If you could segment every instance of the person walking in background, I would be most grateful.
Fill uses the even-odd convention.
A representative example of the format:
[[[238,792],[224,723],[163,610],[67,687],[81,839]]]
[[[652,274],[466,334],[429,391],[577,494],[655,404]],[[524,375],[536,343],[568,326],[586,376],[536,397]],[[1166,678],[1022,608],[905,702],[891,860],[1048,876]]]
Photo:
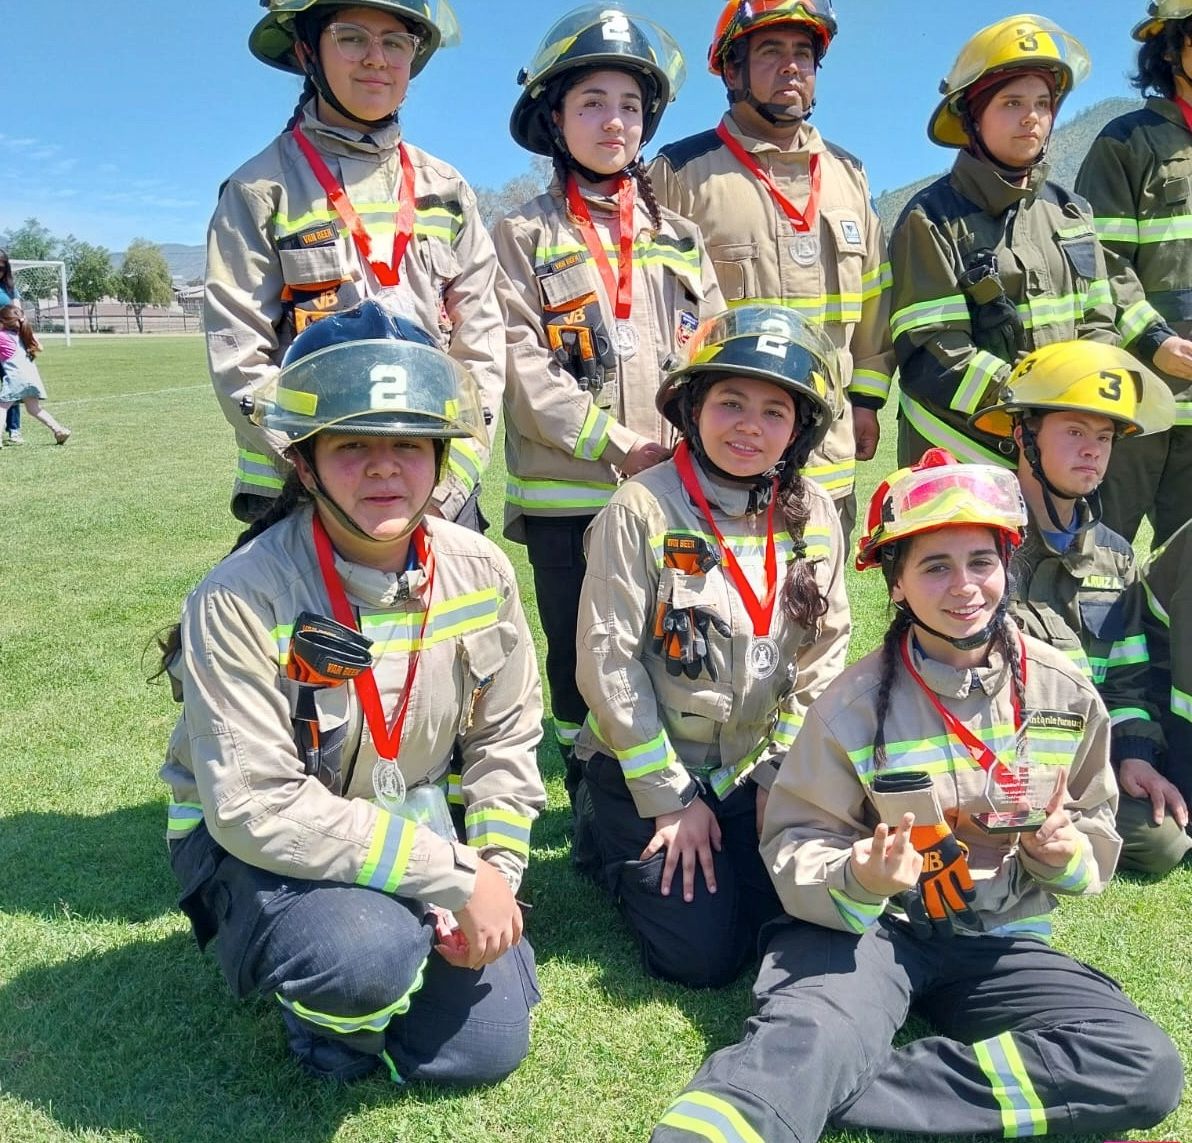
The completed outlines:
[[[236,431],[239,455],[231,510],[246,522],[267,510],[284,482],[283,442],[244,421],[238,403],[276,372],[287,344],[309,323],[370,296],[436,334],[441,345],[477,378],[492,433],[501,407],[505,353],[495,254],[468,183],[449,165],[404,141],[397,117],[409,85],[438,49],[459,39],[455,17],[447,0],[267,0],[268,12],[253,29],[248,46],[258,60],[306,79],[298,104],[282,135],[225,181],[209,228],[204,318],[211,376],[225,414]],[[435,512],[479,529],[478,482],[489,453],[489,441],[455,441],[447,468],[435,495]]]
[[[698,331],[683,365],[671,372],[657,397],[657,408],[682,434],[673,457],[624,483],[593,522],[587,534],[587,569],[579,606],[577,683],[591,711],[577,741],[604,881],[637,938],[648,974],[699,988],[727,984],[755,959],[758,931],[780,909],[757,852],[758,824],[778,763],[799,730],[805,709],[844,666],[850,628],[838,517],[825,491],[801,471],[837,414],[836,350],[822,328],[784,307],[742,306],[709,320]]]
[[[847,546],[855,521],[855,463],[872,458],[880,440],[877,413],[887,399],[894,362],[888,327],[890,272],[885,243],[863,165],[856,157],[824,139],[808,121],[814,106],[817,73],[838,27],[830,0],[729,0],[721,11],[708,54],[708,69],[723,81],[730,108],[717,127],[663,147],[649,169],[661,203],[696,223],[704,236],[726,303],[781,304],[820,324],[840,352],[840,374],[846,397],[824,440],[807,462],[805,474],[825,488],[837,507]]]
[[[963,47],[940,87],[944,94],[928,125],[928,135],[938,145],[959,149],[952,171],[913,196],[891,234],[890,255],[894,278],[891,324],[900,375],[898,461],[907,466],[933,446],[945,447],[962,460],[1014,467],[1013,448],[969,425],[970,415],[991,403],[1019,354],[1053,342],[1085,337],[1115,345],[1120,339],[1105,260],[1087,203],[1047,179],[1046,153],[1058,111],[1065,97],[1088,74],[1089,61],[1083,45],[1049,20],[1022,14],[981,28]]]
[[[19,300],[9,256],[6,250],[0,249],[0,306],[6,306]],[[4,437],[8,444],[19,445],[25,443],[21,431],[21,402],[16,402],[9,406],[5,414]],[[36,348],[30,350],[36,353]]]
[[[654,404],[666,368],[678,358],[701,320],[724,307],[697,227],[658,205],[640,155],[683,79],[683,59],[665,30],[615,7],[597,5],[576,9],[552,25],[521,78],[522,91],[511,117],[511,135],[526,150],[552,158],[556,173],[547,191],[507,214],[494,228],[494,243],[507,280],[502,291],[508,343],[505,402],[507,482],[504,534],[527,547],[547,649],[546,666],[556,736],[567,767],[567,789],[574,802],[581,776],[571,748],[588,711],[575,683],[577,607],[585,568],[583,534],[595,514],[612,496],[621,478],[633,475],[669,456],[673,429]]]
[[[974,416],[975,427],[1018,446],[1018,477],[1030,518],[1024,540],[1012,558],[1011,612],[1024,631],[1066,652],[1088,674],[1105,700],[1112,722],[1111,758],[1121,790],[1115,825],[1123,841],[1120,867],[1164,875],[1180,862],[1192,844],[1184,832],[1188,813],[1180,793],[1156,768],[1162,742],[1158,695],[1140,682],[1136,668],[1150,657],[1141,598],[1131,588],[1138,578],[1133,548],[1101,519],[1099,487],[1112,456],[1123,440],[1164,432],[1170,427],[1175,407],[1167,385],[1123,348],[1090,341],[1052,344],[1023,357],[1001,389],[997,403]],[[1172,812],[1155,816],[1155,798]],[[1127,685],[1122,674],[1129,673],[1135,685]]]
[[[1117,444],[1101,491],[1106,523],[1131,543],[1144,516],[1153,524],[1153,545],[1159,546],[1192,515],[1192,348],[1186,340],[1168,341],[1163,328],[1142,332],[1158,316],[1184,337],[1192,333],[1192,129],[1192,4],[1184,0],[1151,0],[1147,15],[1132,31],[1141,44],[1133,84],[1146,98],[1146,106],[1108,122],[1093,142],[1077,176],[1076,189],[1092,203],[1101,242],[1122,264],[1111,267],[1114,288],[1124,309],[1118,324],[1131,349],[1161,372],[1176,396],[1175,424],[1166,432]]]
[[[531,823],[546,801],[535,759],[543,711],[534,649],[508,559],[485,537],[426,514],[453,440],[485,436],[479,391],[466,369],[436,346],[434,336],[369,300],[308,327],[291,345],[281,369],[253,399],[253,416],[288,440],[292,469],[281,495],[187,599],[181,624],[163,642],[163,659],[184,705],[160,775],[171,789],[167,832],[172,866],[200,948],[214,939],[217,961],[237,998],[257,992],[278,1002],[291,1050],[304,1072],[347,1082],[384,1067],[395,1083],[416,1080],[464,1084],[497,1082],[520,1065],[528,1050],[530,1009],[538,998],[534,961],[514,896],[529,860]]]
[[[56,444],[63,446],[71,436],[71,430],[62,425],[40,403],[47,395],[34,359],[33,352],[24,348],[22,342],[22,328],[27,324],[19,303],[11,302],[0,307],[0,408],[6,413],[21,402],[29,414],[39,421],[53,434]]]
[[[656,1125],[653,1143],[815,1143],[827,1125],[844,1132],[888,1131],[945,1138],[1086,1135],[1104,1138],[1157,1123],[1180,1103],[1184,1071],[1175,1045],[1107,976],[1050,947],[1051,914],[1059,898],[1098,893],[1111,878],[1120,843],[1112,824],[1117,793],[1109,760],[1109,719],[1094,687],[1063,653],[1020,632],[1006,616],[1008,563],[1026,521],[1017,478],[1003,467],[958,464],[945,450],[930,450],[915,467],[896,471],[875,492],[858,548],[857,568],[881,567],[896,614],[881,646],[842,673],[812,705],[773,785],[762,826],[762,853],[788,916],[771,926],[743,1041],[713,1054]],[[933,1026],[930,1034],[892,1046],[912,1007]],[[1019,814],[1020,791],[1030,788],[1033,815]]]

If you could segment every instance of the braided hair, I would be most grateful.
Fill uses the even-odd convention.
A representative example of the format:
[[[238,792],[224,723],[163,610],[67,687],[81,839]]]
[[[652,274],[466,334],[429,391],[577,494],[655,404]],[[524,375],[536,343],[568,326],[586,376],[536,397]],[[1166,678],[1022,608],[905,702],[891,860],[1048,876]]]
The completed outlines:
[[[661,229],[662,225],[661,213],[654,188],[639,150],[638,154],[624,171],[634,181],[656,235]],[[565,73],[551,82],[546,93],[546,103],[551,113],[562,113],[562,105],[567,92],[591,74],[605,69],[598,67],[576,69]],[[555,176],[564,189],[574,168],[574,161],[566,148],[561,129],[555,128],[552,133],[553,144],[551,154],[551,159]],[[648,97],[641,77],[629,70],[625,72],[641,86],[643,100]]]
[[[886,766],[887,756],[884,724],[888,713],[894,684],[898,674],[901,641],[914,623],[913,612],[904,604],[893,603],[894,614],[883,638],[881,650],[881,667],[875,711],[876,725],[873,744],[875,770]],[[1012,690],[1019,709],[1026,710],[1025,680],[1022,674],[1017,626],[1005,615],[1011,589],[1009,580],[999,610],[992,642],[1008,665]],[[906,563],[912,540],[904,539],[881,548],[881,568],[888,590],[896,583]],[[1008,553],[1003,553],[1002,558],[1009,578]]]
[[[810,515],[810,496],[802,471],[812,451],[815,411],[809,403],[793,395],[796,418],[795,440],[787,449],[779,463],[780,468],[777,505],[792,543],[792,568],[787,576],[782,595],[783,608],[792,620],[816,636],[819,630],[819,621],[829,610],[829,601],[820,588],[814,572],[814,561],[806,560],[807,547],[804,535]],[[715,469],[704,448],[698,431],[698,420],[701,407],[712,385],[720,378],[714,374],[696,374],[680,390],[678,396],[678,414],[682,435],[688,442],[694,456],[706,471]],[[757,478],[768,494],[771,475]]]
[[[814,563],[806,559],[805,531],[810,515],[810,495],[802,471],[812,451],[812,431],[815,413],[810,404],[795,398],[797,427],[795,441],[787,450],[779,483],[777,504],[792,542],[792,566],[785,582],[782,599],[784,609],[794,622],[818,637],[820,621],[829,609],[829,601],[822,591],[815,576]]]

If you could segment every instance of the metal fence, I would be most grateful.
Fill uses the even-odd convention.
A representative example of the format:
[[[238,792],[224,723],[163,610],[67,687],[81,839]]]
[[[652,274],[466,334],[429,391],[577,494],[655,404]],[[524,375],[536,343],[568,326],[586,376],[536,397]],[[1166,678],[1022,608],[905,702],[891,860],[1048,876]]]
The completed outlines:
[[[96,333],[135,334],[139,332],[149,333],[202,333],[201,314],[177,308],[146,307],[142,313],[140,328],[132,306],[115,307],[109,304],[101,306],[96,316]],[[27,315],[38,333],[54,334],[63,332],[62,309],[56,306],[42,307],[39,314],[29,305]],[[69,310],[70,329],[72,334],[92,333],[92,329],[85,307],[72,305]]]

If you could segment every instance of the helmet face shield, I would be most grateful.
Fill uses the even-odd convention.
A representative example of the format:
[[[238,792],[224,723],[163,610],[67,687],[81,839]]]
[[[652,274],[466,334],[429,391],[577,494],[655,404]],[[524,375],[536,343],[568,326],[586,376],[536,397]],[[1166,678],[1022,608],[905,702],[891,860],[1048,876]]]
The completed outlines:
[[[1165,23],[1171,21],[1181,21],[1192,15],[1192,4],[1185,0],[1151,0],[1147,7],[1147,16],[1132,29],[1132,35],[1135,40],[1143,42],[1160,34]]]
[[[682,363],[666,377],[655,401],[659,411],[682,430],[678,398],[683,387],[706,375],[753,377],[779,386],[791,393],[798,401],[809,402],[815,411],[815,444],[820,442],[843,407],[843,394],[838,351],[821,327],[790,309],[779,306],[752,305],[730,309],[704,322],[692,337]]]
[[[1122,348],[1089,341],[1071,341],[1052,344],[1031,353],[1020,362],[1001,388],[998,403],[973,415],[970,422],[976,429],[1006,438],[1013,435],[1015,418],[1029,412],[1069,411],[1108,417],[1123,435],[1144,435],[1169,429],[1174,419],[1175,407],[1172,392],[1148,367]]]
[[[252,54],[268,65],[297,74],[304,74],[293,51],[296,35],[294,17],[317,6],[335,9],[359,6],[387,12],[408,25],[410,30],[422,38],[410,68],[411,77],[417,75],[439,47],[455,47],[460,41],[460,27],[449,0],[261,0],[261,6],[268,9],[268,14],[259,21],[250,35],[249,47]]]
[[[653,21],[631,14],[618,7],[598,4],[578,8],[559,19],[545,35],[529,65],[518,76],[523,89],[510,119],[510,132],[516,143],[536,154],[552,155],[552,133],[547,88],[551,80],[580,69],[610,68],[646,79],[643,113],[642,146],[654,135],[667,104],[672,101],[685,80],[686,66],[677,42]]]
[[[734,42],[765,26],[784,23],[804,25],[811,29],[819,42],[818,58],[822,56],[837,31],[837,21],[831,0],[730,0],[721,12],[708,53],[708,68],[713,74],[722,75],[726,55]]]
[[[384,340],[347,341],[329,345],[288,364],[255,395],[253,420],[266,428],[284,434],[293,444],[324,430],[372,435],[438,438],[472,437],[484,444],[488,439],[477,386],[466,370],[443,351],[414,341]]]
[[[1087,77],[1091,68],[1088,54],[1081,42],[1048,19],[1025,13],[999,21],[980,30],[964,45],[950,70],[939,86],[942,99],[928,125],[928,136],[939,145],[962,148],[970,143],[960,102],[966,90],[983,77],[1020,68],[1047,69],[1056,76],[1056,111],[1066,95]]]
[[[1018,543],[1028,518],[1016,473],[993,465],[960,464],[943,450],[933,449],[915,466],[898,470],[879,486],[870,502],[866,529],[858,543],[856,566],[859,571],[879,564],[882,547],[919,534],[950,526],[987,526],[1004,537],[1011,547]]]

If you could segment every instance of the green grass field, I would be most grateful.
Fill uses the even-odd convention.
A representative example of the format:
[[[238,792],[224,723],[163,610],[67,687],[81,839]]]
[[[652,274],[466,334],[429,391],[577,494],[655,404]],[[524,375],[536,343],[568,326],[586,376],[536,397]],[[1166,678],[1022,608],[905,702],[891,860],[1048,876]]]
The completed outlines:
[[[177,711],[165,687],[147,685],[155,632],[174,621],[185,594],[227,550],[237,532],[227,506],[233,452],[231,435],[210,392],[199,338],[112,338],[51,343],[41,361],[53,412],[76,433],[63,449],[30,417],[23,428],[28,446],[0,451],[7,512],[0,533],[0,992],[0,1140],[11,1143],[53,1140],[190,1141],[484,1141],[640,1140],[709,1051],[737,1038],[749,1007],[748,979],[724,991],[695,993],[647,979],[611,904],[569,870],[565,843],[566,803],[553,746],[542,747],[551,806],[535,827],[535,852],[524,891],[536,906],[529,923],[545,998],[535,1013],[531,1056],[500,1088],[454,1094],[417,1087],[398,1090],[379,1077],[346,1089],[312,1083],[289,1062],[274,1004],[233,1002],[212,960],[201,957],[179,912],[164,849],[165,789],[155,775]],[[1130,994],[1175,1037],[1186,1060],[1192,1052],[1190,917],[1192,871],[1186,867],[1160,883],[1123,877],[1098,899],[1066,903],[1059,918],[1061,946],[1124,981]],[[849,573],[854,615],[853,658],[871,648],[887,621],[880,577]],[[1165,1125],[1133,1138],[1192,1140],[1191,1097]],[[499,523],[502,477],[487,480],[486,511]],[[864,496],[891,465],[889,446],[862,482]],[[859,1143],[868,1136],[828,1135],[829,1143]],[[521,549],[506,546],[525,573]]]

